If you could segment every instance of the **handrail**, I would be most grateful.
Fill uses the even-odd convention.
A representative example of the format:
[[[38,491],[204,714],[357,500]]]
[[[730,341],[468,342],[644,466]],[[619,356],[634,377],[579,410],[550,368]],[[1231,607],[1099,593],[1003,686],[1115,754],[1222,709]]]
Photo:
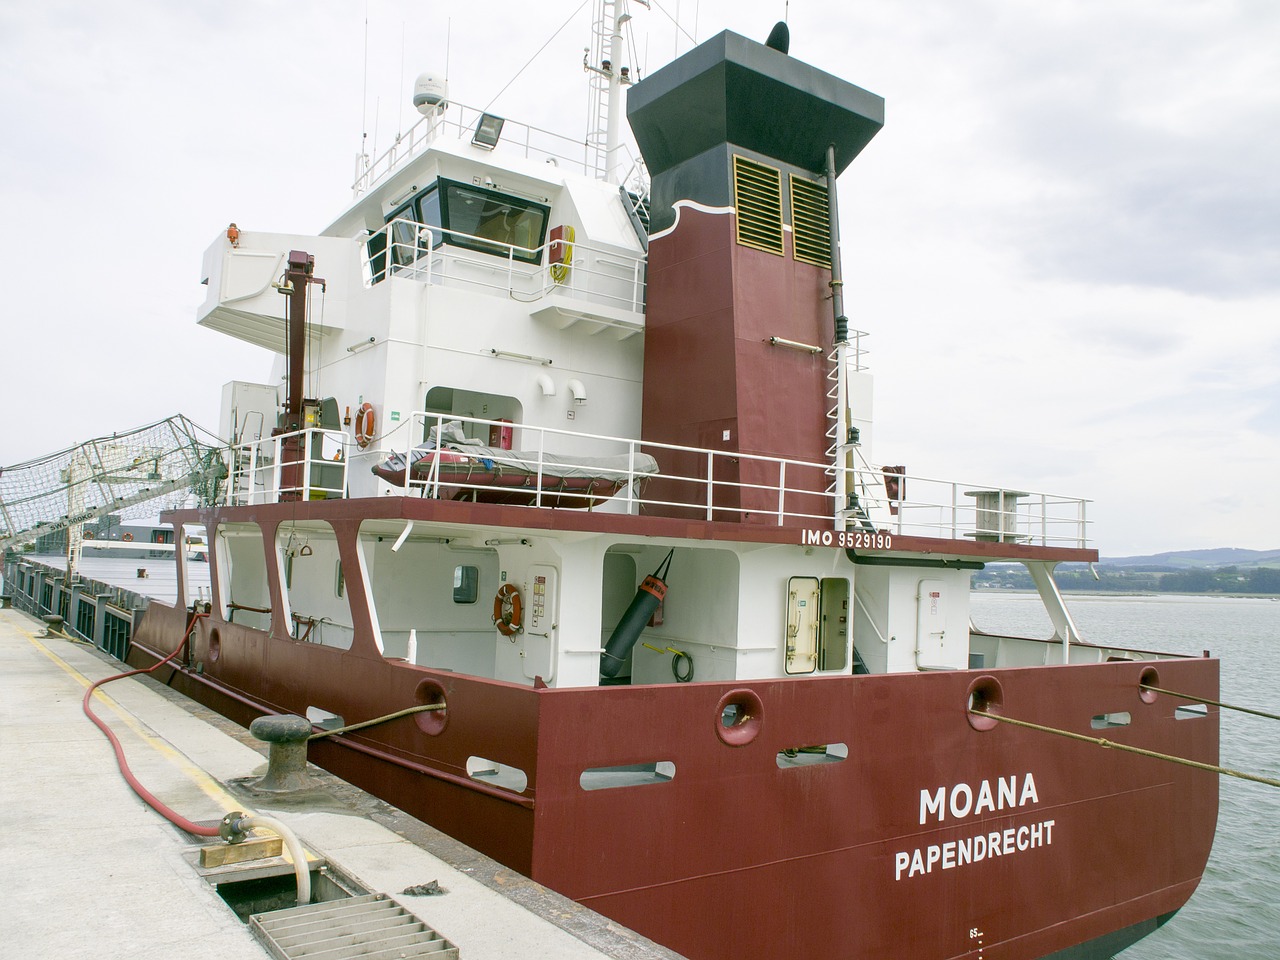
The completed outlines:
[[[352,187],[356,199],[383,179],[418,155],[432,143],[444,135],[451,135],[459,140],[466,140],[472,133],[484,110],[451,101],[447,106],[457,112],[452,117],[440,114],[420,119],[407,130],[397,135],[392,145],[372,160],[362,156]],[[570,138],[558,133],[507,118],[503,127],[501,143],[514,148],[526,158],[536,155],[541,158],[567,163],[574,169],[588,176],[603,178],[607,171],[588,159],[589,146],[584,140]],[[628,176],[644,175],[643,161],[634,157],[628,145],[623,144],[624,157],[621,162],[632,161]]]
[[[397,218],[369,236],[364,245],[363,262],[366,286],[372,286],[392,276],[428,283],[450,282],[490,289],[503,295],[534,300],[559,292],[639,313],[644,311],[646,257],[585,242],[573,242],[574,260],[558,281],[544,265],[552,248],[567,241],[552,239],[533,249],[456,230],[424,225],[406,218]],[[494,272],[494,279],[487,281],[481,276],[464,276],[449,269],[451,265],[467,265]],[[375,254],[369,254],[374,237],[385,237],[383,248]],[[460,240],[493,249],[492,254],[455,242]],[[507,261],[503,267],[495,260],[480,258],[488,256]],[[412,239],[399,239],[397,235],[408,234]],[[467,256],[464,250],[480,256]]]
[[[530,507],[556,506],[559,497],[574,495],[564,479],[587,470],[616,487],[610,492],[589,492],[581,497],[592,507],[630,513],[693,509],[706,520],[735,519],[745,512],[768,517],[774,526],[807,527],[806,535],[837,531],[1084,548],[1087,544],[1086,500],[906,474],[901,476],[898,497],[889,498],[883,473],[858,456],[859,463],[847,468],[849,489],[861,491],[855,511],[838,502],[827,486],[833,464],[582,433],[566,429],[518,424],[520,455],[484,446],[483,459],[467,462],[467,472],[442,470],[443,450],[437,447],[423,452],[427,467],[418,475],[410,467],[406,488],[426,498],[477,498],[493,489],[491,469],[511,470],[524,478]],[[429,436],[433,426],[441,436],[445,424],[456,422],[474,435],[488,436],[490,426],[512,427],[503,421],[421,411],[410,414],[410,436]],[[672,472],[663,464],[693,456],[696,474]],[[638,468],[642,456],[657,461],[657,473]],[[995,498],[997,527],[981,497]],[[593,461],[605,456],[618,457],[618,466],[602,466]],[[450,456],[467,453],[466,445],[447,445]]]
[[[233,448],[230,501],[237,505],[273,503],[285,498],[296,498],[305,501],[318,497],[333,499],[346,497],[347,467],[344,447],[350,440],[343,431],[309,428],[240,444]],[[337,450],[337,459],[327,456],[330,450]]]

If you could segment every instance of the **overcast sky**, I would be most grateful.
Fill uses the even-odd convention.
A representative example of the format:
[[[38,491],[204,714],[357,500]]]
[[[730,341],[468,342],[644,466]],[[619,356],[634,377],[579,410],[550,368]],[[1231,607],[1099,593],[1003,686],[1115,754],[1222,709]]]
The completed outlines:
[[[1280,4],[1270,0],[978,0],[848,4],[791,2],[792,54],[886,98],[886,127],[839,180],[848,315],[865,332],[877,381],[875,458],[923,475],[1090,498],[1096,544],[1109,557],[1191,547],[1280,548]],[[573,0],[471,4],[369,0],[88,3],[0,1],[0,206],[8,222],[0,240],[0,290],[3,296],[1,465],[179,413],[216,428],[221,383],[268,378],[270,355],[195,325],[203,251],[232,219],[250,230],[316,233],[346,204],[362,128],[380,152],[413,116],[405,93],[418,71],[448,69],[453,100],[485,106],[563,23],[571,21],[493,105],[495,112],[579,137],[587,105],[581,65],[591,6]],[[641,76],[692,45],[671,26],[676,15],[699,41],[725,28],[763,40],[785,3],[757,0],[668,0],[635,10],[635,69]]]

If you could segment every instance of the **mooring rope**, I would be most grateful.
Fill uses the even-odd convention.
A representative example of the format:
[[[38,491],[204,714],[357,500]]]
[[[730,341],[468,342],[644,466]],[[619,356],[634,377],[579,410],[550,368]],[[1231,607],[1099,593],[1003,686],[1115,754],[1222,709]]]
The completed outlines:
[[[1280,715],[1269,713],[1262,711],[1183,693],[1168,690],[1146,684],[1139,684],[1140,688],[1204,704],[1217,706],[1221,708],[1250,714],[1269,719],[1280,720]]]
[[[433,703],[414,706],[384,716],[337,728],[314,733],[308,737],[308,741],[353,731],[376,725],[406,716],[422,712],[443,710],[447,708],[445,703]]]
[[[1106,749],[1113,749],[1144,756],[1219,774],[1280,788],[1280,780],[1263,777],[1221,766],[1204,763],[1186,758],[1162,753],[1101,738],[1093,737],[1073,732],[1000,715],[982,710],[969,710],[971,714],[1026,728],[1057,735],[1083,742],[1091,743]]]

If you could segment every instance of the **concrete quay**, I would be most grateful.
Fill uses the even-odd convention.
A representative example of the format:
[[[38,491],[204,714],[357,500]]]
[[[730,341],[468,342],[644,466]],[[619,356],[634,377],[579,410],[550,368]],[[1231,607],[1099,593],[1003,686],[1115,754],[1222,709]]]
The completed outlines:
[[[81,701],[90,682],[128,669],[90,644],[47,635],[43,624],[14,609],[0,610],[0,871],[0,954],[35,960],[124,960],[260,960],[269,954],[228,906],[197,861],[198,846],[216,843],[180,831],[143,803],[120,776],[109,742],[82,712]],[[233,810],[277,818],[294,830],[312,858],[371,892],[385,893],[455,945],[464,960],[511,960],[542,957],[570,960],[680,960],[676,954],[489,860],[410,816],[311,766],[315,787],[292,799],[263,801],[237,782],[263,775],[266,749],[241,728],[178,695],[148,676],[114,681],[95,693],[95,711],[118,735],[135,774],[160,800],[196,823],[216,823]],[[259,872],[292,873],[285,858],[236,867]],[[448,892],[437,896],[408,895],[400,891],[434,881]]]

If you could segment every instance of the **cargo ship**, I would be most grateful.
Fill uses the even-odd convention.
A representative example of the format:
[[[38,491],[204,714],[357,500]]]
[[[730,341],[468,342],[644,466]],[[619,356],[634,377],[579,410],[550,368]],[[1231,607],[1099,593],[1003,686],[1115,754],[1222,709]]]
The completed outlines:
[[[836,181],[883,127],[882,98],[791,56],[784,24],[763,43],[724,31],[641,80],[624,65],[624,5],[603,2],[585,66],[596,129],[569,140],[453,101],[442,78],[424,73],[413,88],[420,119],[383,156],[360,158],[351,203],[318,235],[271,233],[233,224],[205,253],[200,324],[278,353],[270,379],[228,383],[223,392],[224,479],[200,505],[166,513],[178,541],[208,543],[209,594],[190,586],[191,556],[176,550],[177,601],[150,603],[131,637],[129,660],[143,666],[182,647],[172,686],[244,724],[263,714],[301,714],[323,729],[433,707],[312,744],[310,759],[533,879],[695,960],[735,957],[1106,959],[1167,921],[1191,896],[1204,870],[1218,817],[1216,776],[1054,734],[1071,732],[1210,764],[1218,762],[1218,715],[1151,688],[1217,698],[1217,660],[1090,644],[1079,632],[1052,577],[1057,564],[1095,562],[1085,500],[1000,484],[925,477],[875,459],[868,334],[849,326],[840,258]],[[1021,563],[1034,579],[1053,633],[1036,639],[985,632],[970,620],[970,577],[989,563]],[[622,133],[623,94],[638,157]]]

